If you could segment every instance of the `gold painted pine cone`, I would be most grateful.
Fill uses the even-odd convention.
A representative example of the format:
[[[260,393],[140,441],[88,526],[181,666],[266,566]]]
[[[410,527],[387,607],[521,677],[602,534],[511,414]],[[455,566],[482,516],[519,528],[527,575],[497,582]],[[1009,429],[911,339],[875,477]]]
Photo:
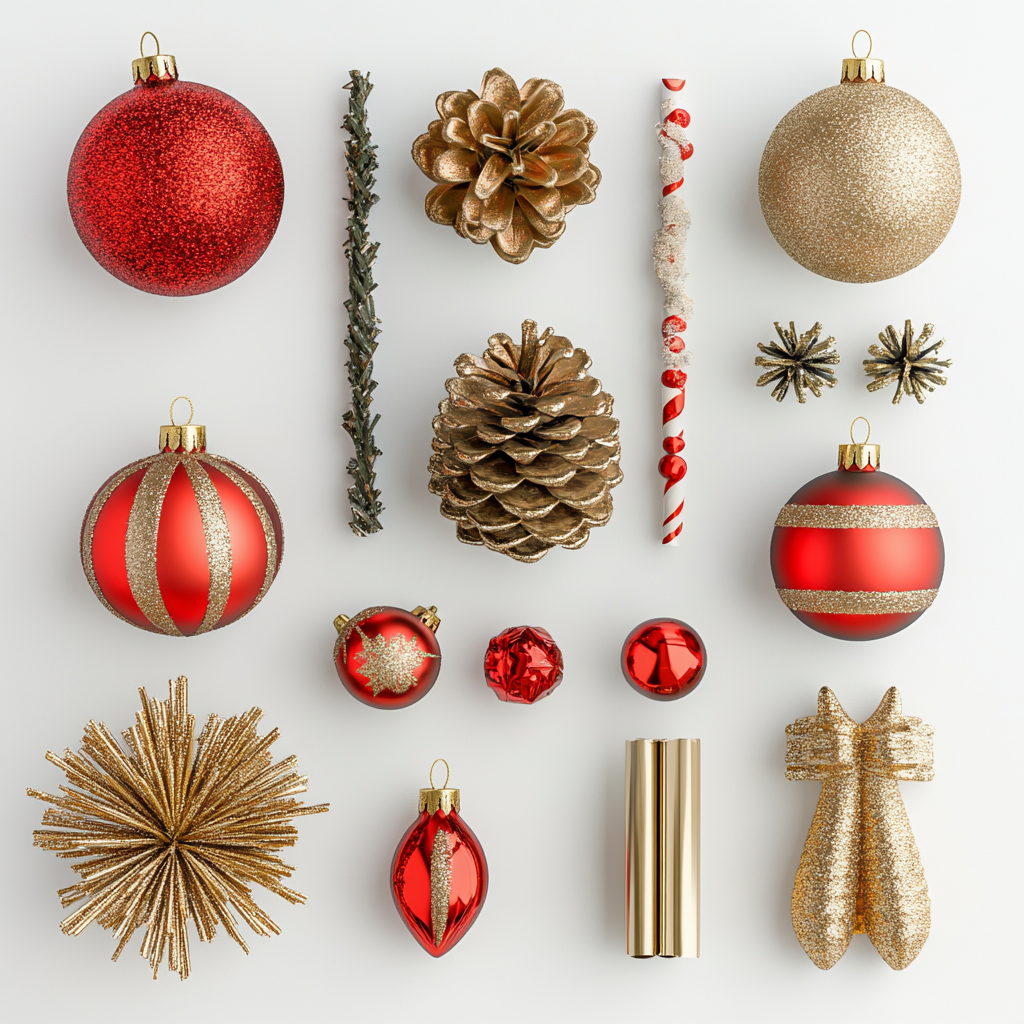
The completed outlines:
[[[530,79],[520,90],[511,77],[498,67],[484,74],[479,97],[474,91],[450,91],[437,96],[436,106],[439,116],[413,144],[412,155],[420,170],[438,185],[426,195],[426,215],[436,223],[453,226],[458,234],[480,244],[489,242],[500,257],[510,263],[524,263],[535,247],[548,248],[565,232],[565,217],[575,206],[593,202],[602,175],[589,159],[589,144],[598,130],[595,122],[576,109],[564,110],[562,87],[546,79]]]
[[[613,397],[602,391],[600,381],[586,374],[592,362],[586,352],[548,329],[538,338],[536,323],[527,319],[523,324],[521,346],[502,333],[492,335],[482,358],[463,353],[454,364],[458,375],[445,383],[448,394],[435,418],[429,490],[442,498],[441,514],[457,523],[457,538],[466,544],[481,544],[523,562],[536,562],[555,546],[578,549],[588,541],[591,528],[607,523],[612,513],[611,489],[620,483],[618,421],[611,416]]]

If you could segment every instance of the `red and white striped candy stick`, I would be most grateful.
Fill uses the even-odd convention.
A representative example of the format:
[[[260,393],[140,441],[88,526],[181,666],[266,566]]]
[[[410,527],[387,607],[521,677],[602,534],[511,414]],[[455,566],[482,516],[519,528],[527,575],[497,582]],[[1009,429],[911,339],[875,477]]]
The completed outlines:
[[[656,272],[663,288],[665,317],[662,323],[663,357],[666,367],[661,376],[662,390],[663,454],[657,468],[665,479],[662,532],[662,545],[676,545],[681,532],[684,501],[683,482],[688,467],[680,454],[685,446],[682,423],[687,375],[683,369],[690,360],[682,335],[692,312],[692,302],[685,290],[685,243],[690,217],[683,200],[684,161],[692,155],[693,149],[684,132],[690,121],[690,115],[680,104],[685,79],[662,79],[661,121],[657,128],[658,140],[662,148],[660,171],[662,186],[660,209],[662,225],[655,237],[653,253]]]

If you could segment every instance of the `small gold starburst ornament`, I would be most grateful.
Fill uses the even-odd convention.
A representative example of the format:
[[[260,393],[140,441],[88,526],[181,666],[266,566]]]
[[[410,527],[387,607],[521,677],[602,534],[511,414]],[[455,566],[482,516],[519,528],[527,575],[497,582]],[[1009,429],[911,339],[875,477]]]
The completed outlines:
[[[799,403],[804,404],[806,400],[805,389],[809,389],[816,397],[820,397],[822,386],[832,388],[837,383],[830,366],[840,363],[840,356],[832,347],[836,341],[832,336],[819,341],[823,328],[821,322],[816,322],[811,329],[798,336],[793,321],[786,330],[776,321],[774,326],[781,343],[758,344],[758,349],[764,354],[755,358],[755,365],[766,368],[766,372],[759,377],[755,385],[761,387],[776,382],[771,395],[781,403],[792,384]]]
[[[160,702],[139,689],[143,707],[136,715],[136,726],[121,732],[129,751],[125,752],[105,724],[89,721],[80,753],[46,754],[47,759],[65,772],[69,783],[58,797],[30,788],[27,794],[50,804],[33,844],[67,859],[89,858],[73,866],[82,881],[58,891],[64,907],[86,900],[60,924],[65,934],[78,935],[94,920],[120,939],[112,959],[116,960],[138,928],[146,929],[140,952],[148,959],[155,978],[166,953],[168,968],[186,979],[191,971],[187,922],[191,918],[200,941],[211,941],[220,923],[247,954],[249,950],[230,907],[259,935],[278,934],[279,928],[251,897],[251,885],[259,884],[292,903],[304,903],[305,897],[281,884],[294,871],[276,853],[298,840],[291,818],[328,811],[328,804],[305,806],[294,797],[307,790],[307,777],[298,774],[294,756],[273,764],[269,749],[279,736],[276,729],[261,737],[256,730],[263,713],[259,708],[225,719],[211,713],[197,740],[194,716],[187,711],[187,678],[169,681],[169,699]]]
[[[878,335],[882,346],[872,344],[868,350],[873,359],[863,361],[865,373],[876,378],[866,386],[870,393],[879,390],[895,382],[897,387],[891,404],[898,404],[904,395],[912,396],[922,405],[927,396],[924,391],[933,392],[936,386],[944,386],[947,382],[942,370],[953,365],[951,360],[940,361],[932,354],[945,345],[945,338],[925,348],[934,331],[934,324],[926,323],[916,341],[911,321],[907,319],[902,338],[898,336],[893,326],[889,325],[884,332]]]

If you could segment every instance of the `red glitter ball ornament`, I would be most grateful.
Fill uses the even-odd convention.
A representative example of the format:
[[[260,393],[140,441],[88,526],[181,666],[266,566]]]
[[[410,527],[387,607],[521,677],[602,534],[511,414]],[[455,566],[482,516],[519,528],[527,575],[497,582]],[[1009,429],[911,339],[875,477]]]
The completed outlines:
[[[457,944],[478,917],[487,894],[488,870],[485,856],[479,841],[460,816],[460,790],[447,788],[448,776],[443,788],[429,788],[420,790],[419,816],[402,839],[396,851],[391,872],[393,898],[400,915],[414,937],[431,956],[440,957]]]
[[[170,296],[196,295],[222,287],[243,274],[260,258],[276,231],[283,205],[284,185],[280,159],[271,138],[255,116],[233,98],[208,86],[178,80],[175,59],[160,53],[133,61],[134,88],[114,99],[91,120],[75,147],[68,173],[68,203],[75,226],[88,251],[108,272],[129,285],[151,293]]]
[[[563,673],[563,659],[559,648],[549,633],[542,628],[523,626],[506,629],[490,640],[484,660],[484,672],[488,684],[501,701],[529,704],[549,695],[561,682]]]
[[[631,686],[640,693],[652,699],[665,701],[677,699],[687,695],[698,685],[706,670],[707,656],[705,647],[698,633],[683,621],[669,618],[658,618],[643,622],[629,633],[622,648],[621,663],[624,676]]]
[[[284,542],[280,513],[269,491],[254,475],[234,462],[206,452],[206,426],[174,424],[172,403],[171,425],[160,427],[159,453],[136,461],[111,476],[90,501],[81,531],[81,560],[94,594],[114,615],[140,628],[172,636],[191,636],[225,626],[249,612],[265,595],[279,572]]]
[[[418,701],[430,690],[439,673],[441,656],[435,633],[440,623],[436,607],[416,607],[411,613],[397,607],[377,606],[363,610],[353,617],[338,615],[333,622],[339,634],[334,649],[335,666],[341,680],[350,693],[360,701],[373,707],[389,709],[405,707]]]
[[[904,629],[922,615],[936,598],[944,570],[944,547],[936,516],[920,495],[898,478],[880,471],[880,446],[865,443],[839,445],[839,469],[811,480],[791,497],[777,517],[771,544],[771,569],[779,596],[801,622],[826,635],[845,640],[874,640]]]

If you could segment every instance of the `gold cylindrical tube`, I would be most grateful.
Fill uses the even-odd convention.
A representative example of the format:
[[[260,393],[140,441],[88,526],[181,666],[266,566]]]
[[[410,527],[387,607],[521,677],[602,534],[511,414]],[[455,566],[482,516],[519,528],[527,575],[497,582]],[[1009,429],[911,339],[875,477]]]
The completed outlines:
[[[659,798],[658,786],[659,756],[657,741],[640,739],[626,742],[626,923],[627,927],[626,944],[628,955],[635,957],[652,957],[658,954],[658,873],[659,847],[657,830]]]
[[[658,955],[666,957],[699,957],[700,891],[700,739],[659,740],[659,942]]]

